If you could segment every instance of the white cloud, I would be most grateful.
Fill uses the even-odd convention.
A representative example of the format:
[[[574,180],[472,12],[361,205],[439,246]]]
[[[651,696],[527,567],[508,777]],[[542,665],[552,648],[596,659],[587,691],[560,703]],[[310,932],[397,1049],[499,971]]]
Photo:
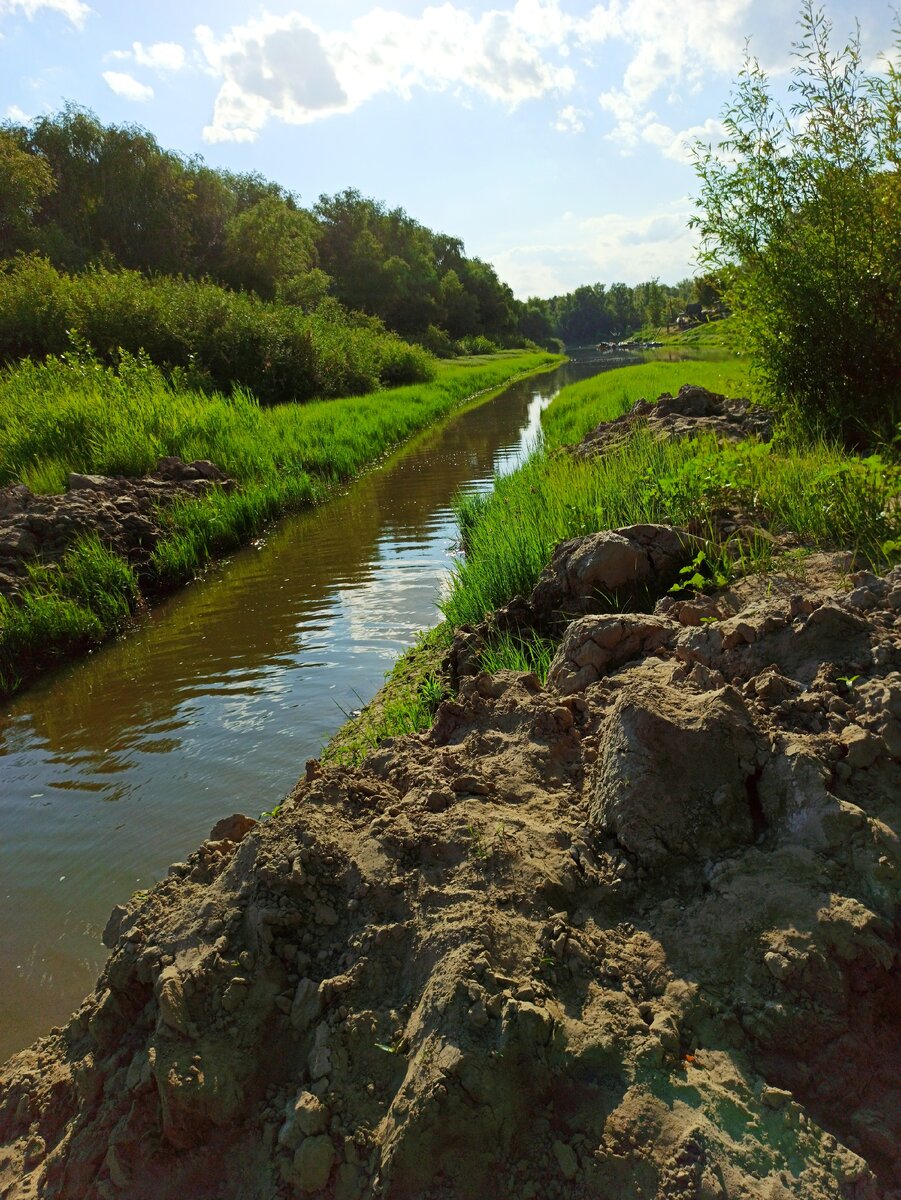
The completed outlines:
[[[719,119],[708,118],[703,124],[695,125],[676,133],[667,125],[657,122],[646,125],[642,131],[643,140],[659,147],[664,156],[677,162],[687,164],[692,164],[691,146],[697,141],[715,146],[726,137],[726,128]]]
[[[32,118],[27,114],[17,104],[10,104],[6,110],[6,115],[7,119],[22,125],[30,123]]]
[[[177,71],[184,67],[186,60],[185,50],[180,44],[168,42],[159,42],[146,46],[139,42],[134,42],[132,50],[135,61],[138,65],[158,70]]]
[[[584,132],[585,128],[584,117],[589,115],[583,110],[571,105],[563,108],[558,112],[554,127],[558,132],[576,134]]]
[[[81,29],[92,10],[83,0],[0,0],[0,17],[6,14],[12,14],[18,11],[24,14],[28,19],[32,19],[41,10],[55,11],[66,17],[76,28]]]
[[[536,295],[548,296],[565,293],[589,280],[599,280],[608,283],[621,280],[631,285],[656,277],[671,283],[693,273],[695,269],[696,235],[686,225],[693,209],[688,199],[681,200],[641,215],[612,212],[568,223],[562,237],[556,241],[513,246],[489,255],[499,274],[521,299]]]
[[[153,87],[141,83],[129,74],[121,72],[107,71],[102,74],[103,79],[114,93],[125,99],[136,102],[146,102],[152,99],[154,95]]]
[[[491,11],[477,17],[451,3],[427,8],[416,19],[379,8],[351,23],[347,31],[327,32],[299,13],[278,17],[264,16],[232,29],[220,39],[206,26],[197,27],[196,35],[211,72],[222,78],[211,124],[203,133],[209,141],[252,139],[271,117],[296,125],[352,111],[380,93],[392,93],[408,100],[415,89],[477,93],[512,110],[524,101],[571,90],[575,80],[572,68],[557,61],[573,23],[561,13],[559,0],[518,0],[512,9]]]

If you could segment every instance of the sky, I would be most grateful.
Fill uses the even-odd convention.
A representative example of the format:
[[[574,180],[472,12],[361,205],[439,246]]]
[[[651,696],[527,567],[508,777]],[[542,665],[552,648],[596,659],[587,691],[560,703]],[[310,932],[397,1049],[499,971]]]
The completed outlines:
[[[586,283],[660,279],[668,284],[695,273],[693,234],[687,226],[697,185],[685,139],[719,140],[723,108],[748,44],[781,89],[788,80],[798,10],[787,0],[531,0],[458,0],[429,4],[410,0],[267,0],[0,0],[0,119],[25,120],[73,101],[94,111],[106,123],[142,125],[165,147],[233,171],[256,171],[294,191],[305,205],[351,186],[435,230],[463,238],[467,253],[488,260],[519,297],[556,295]],[[865,62],[873,68],[894,43],[892,8],[878,0],[833,0],[825,7],[841,45],[858,21]]]

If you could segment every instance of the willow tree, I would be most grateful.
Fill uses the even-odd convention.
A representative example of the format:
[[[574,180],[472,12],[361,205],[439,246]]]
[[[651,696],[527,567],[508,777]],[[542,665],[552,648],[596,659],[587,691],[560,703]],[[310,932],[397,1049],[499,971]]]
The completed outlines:
[[[901,223],[899,219],[899,113],[901,109],[901,77],[889,60],[881,72],[868,72],[863,66],[858,29],[840,51],[831,49],[832,24],[806,0],[799,17],[801,36],[794,46],[789,109],[774,100],[769,79],[756,58],[747,56],[723,117],[727,135],[717,148],[697,144],[694,161],[701,185],[694,224],[701,232],[701,264],[727,278],[727,296],[751,354],[762,394],[778,408],[804,426],[857,446],[897,437],[901,409]]]

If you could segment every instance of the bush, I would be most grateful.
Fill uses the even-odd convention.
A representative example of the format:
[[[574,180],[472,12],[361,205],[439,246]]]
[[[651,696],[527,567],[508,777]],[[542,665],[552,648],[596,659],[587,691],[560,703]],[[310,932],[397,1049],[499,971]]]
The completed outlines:
[[[728,136],[716,154],[710,147],[696,147],[696,166],[701,183],[697,224],[703,237],[702,263],[727,274],[726,298],[752,357],[765,400],[806,427],[856,446],[893,437],[901,412],[901,262],[898,216],[901,188],[897,169],[901,155],[897,117],[901,100],[901,73],[887,62],[885,77],[865,73],[856,36],[837,54],[830,49],[831,25],[806,0],[800,15],[802,38],[794,48],[793,106],[788,114],[771,98],[767,76],[754,58],[747,59],[724,117]]]
[[[64,353],[73,343],[86,346],[105,363],[117,363],[123,350],[134,357],[143,354],[181,381],[227,392],[238,386],[252,390],[264,404],[371,392],[381,386],[426,381],[434,377],[434,364],[427,352],[386,331],[377,319],[348,313],[334,301],[327,301],[309,315],[288,304],[263,302],[251,294],[232,292],[211,283],[168,276],[148,279],[136,271],[113,271],[97,268],[75,277],[60,273],[39,257],[24,257],[7,264],[0,277],[0,362]]]

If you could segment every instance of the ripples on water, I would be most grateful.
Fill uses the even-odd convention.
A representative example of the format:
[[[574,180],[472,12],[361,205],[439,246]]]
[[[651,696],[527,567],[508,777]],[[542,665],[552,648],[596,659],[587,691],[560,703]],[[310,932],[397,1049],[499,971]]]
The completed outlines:
[[[520,463],[540,431],[540,413],[562,384],[598,371],[595,367],[569,367],[516,384],[501,396],[431,431],[324,507],[293,518],[155,610],[138,630],[32,688],[0,720],[0,1060],[67,1016],[91,986],[105,955],[99,935],[113,905],[153,883],[201,841],[217,818],[237,810],[253,815],[276,804],[352,709],[372,697],[395,659],[422,627],[434,624],[457,533],[449,503],[457,490],[480,491]]]

